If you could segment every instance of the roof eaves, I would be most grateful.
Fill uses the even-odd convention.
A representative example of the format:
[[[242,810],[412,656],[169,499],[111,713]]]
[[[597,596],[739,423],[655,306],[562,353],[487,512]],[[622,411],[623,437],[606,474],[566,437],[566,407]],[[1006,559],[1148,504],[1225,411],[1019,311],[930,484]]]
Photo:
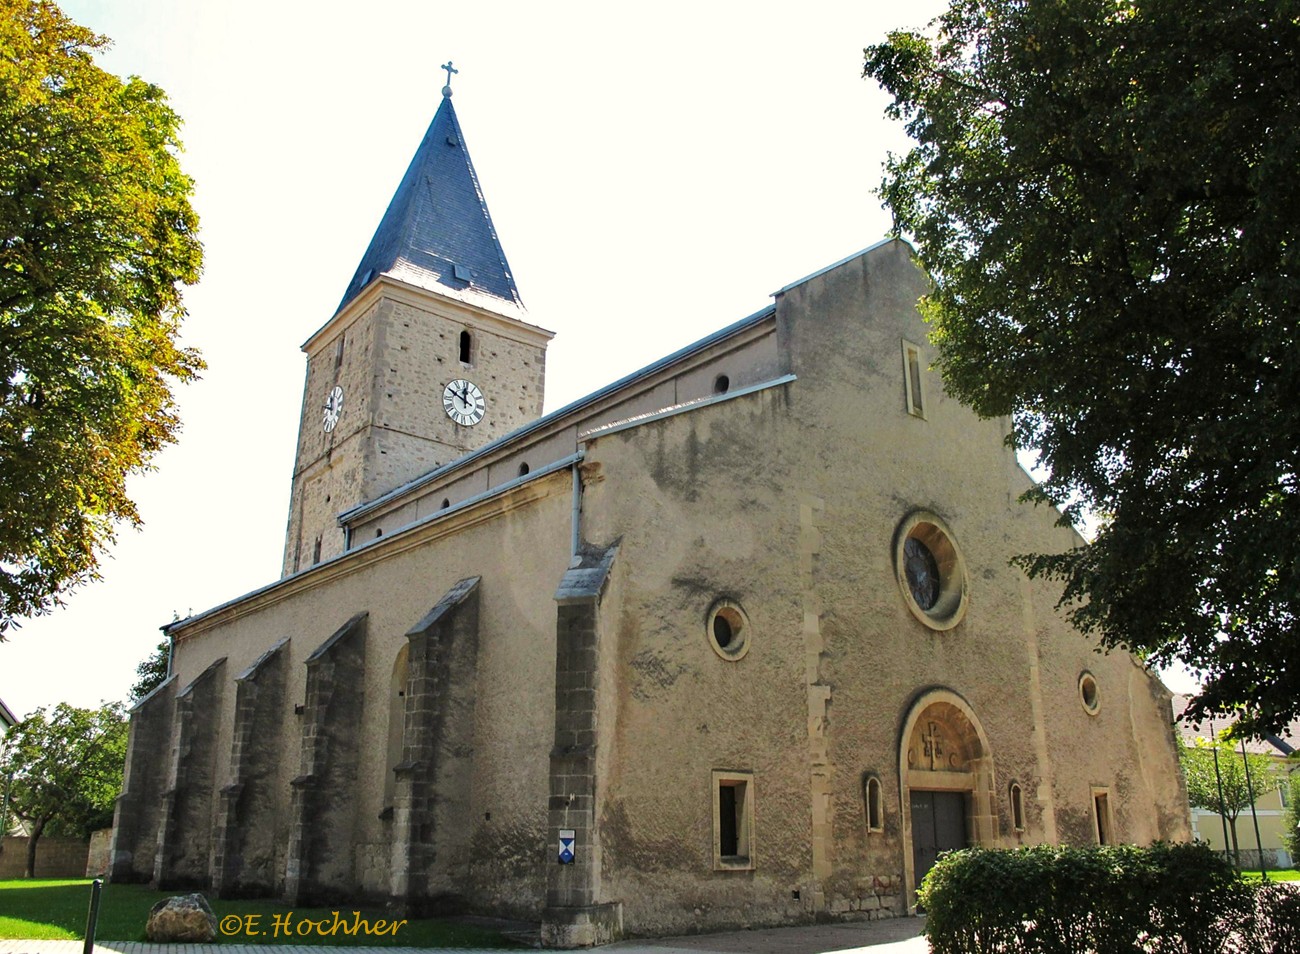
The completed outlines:
[[[858,251],[782,287],[771,295],[777,297],[800,285],[820,276],[886,245],[903,240],[895,238],[884,238]]]

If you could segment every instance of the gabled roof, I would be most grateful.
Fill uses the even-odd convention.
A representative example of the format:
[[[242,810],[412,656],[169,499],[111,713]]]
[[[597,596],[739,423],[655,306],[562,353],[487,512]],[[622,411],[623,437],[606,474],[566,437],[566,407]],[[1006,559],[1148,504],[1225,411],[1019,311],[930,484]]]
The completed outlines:
[[[516,318],[524,308],[493,225],[451,101],[449,89],[444,89],[442,101],[339,304],[339,311],[378,275],[386,274],[412,285],[477,304]]]

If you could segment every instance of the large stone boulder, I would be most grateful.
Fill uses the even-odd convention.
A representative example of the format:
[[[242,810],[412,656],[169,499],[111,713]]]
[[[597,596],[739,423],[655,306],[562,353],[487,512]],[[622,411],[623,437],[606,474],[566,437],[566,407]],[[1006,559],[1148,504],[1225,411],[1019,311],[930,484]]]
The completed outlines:
[[[215,939],[217,926],[214,912],[202,894],[194,894],[171,897],[157,903],[151,908],[146,927],[146,938],[152,942],[209,942]]]

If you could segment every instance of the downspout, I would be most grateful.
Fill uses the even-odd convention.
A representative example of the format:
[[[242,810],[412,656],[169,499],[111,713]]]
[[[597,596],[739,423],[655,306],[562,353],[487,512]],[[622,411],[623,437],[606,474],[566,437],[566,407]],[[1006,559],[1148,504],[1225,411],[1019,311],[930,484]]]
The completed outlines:
[[[578,558],[581,536],[580,528],[581,506],[581,475],[580,471],[581,455],[571,464],[572,478],[571,533],[571,557],[575,562]]]

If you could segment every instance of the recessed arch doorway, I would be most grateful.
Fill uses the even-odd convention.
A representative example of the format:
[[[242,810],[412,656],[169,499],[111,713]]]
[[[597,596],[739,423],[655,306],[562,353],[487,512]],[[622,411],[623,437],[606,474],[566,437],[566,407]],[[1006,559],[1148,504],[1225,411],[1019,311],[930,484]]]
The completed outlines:
[[[952,690],[937,688],[922,692],[911,705],[900,736],[900,786],[904,839],[904,879],[909,908],[915,908],[915,890],[941,851],[975,845],[993,846],[996,842],[996,809],[992,752],[982,726],[968,703]]]

